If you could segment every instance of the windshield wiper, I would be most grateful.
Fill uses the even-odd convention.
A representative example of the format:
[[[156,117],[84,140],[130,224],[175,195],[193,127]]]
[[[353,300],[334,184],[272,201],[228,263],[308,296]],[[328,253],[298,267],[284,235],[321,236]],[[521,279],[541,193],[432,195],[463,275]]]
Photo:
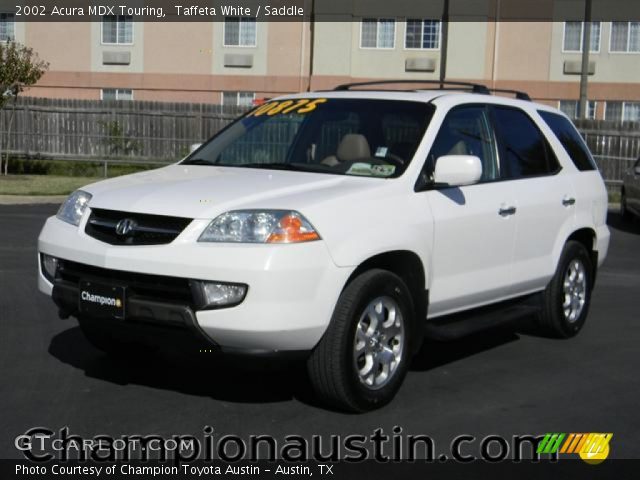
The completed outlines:
[[[201,158],[193,158],[195,159],[190,159],[184,162],[182,162],[182,165],[214,165],[215,162]]]
[[[258,169],[290,170],[291,171],[308,171],[313,169],[307,168],[300,164],[295,164],[284,162],[279,162],[275,163],[258,163],[236,164],[216,164],[216,166],[225,167],[251,168]]]

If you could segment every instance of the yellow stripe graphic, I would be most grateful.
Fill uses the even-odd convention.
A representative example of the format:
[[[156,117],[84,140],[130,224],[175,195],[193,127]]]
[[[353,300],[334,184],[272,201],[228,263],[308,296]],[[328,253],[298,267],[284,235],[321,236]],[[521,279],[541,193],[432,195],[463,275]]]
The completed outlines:
[[[590,447],[592,447],[587,451],[583,451],[583,453],[590,453],[595,454],[599,452],[600,452],[600,446],[603,440],[601,434],[594,434],[594,438],[593,442]]]
[[[590,453],[595,454],[602,453],[606,448],[613,434],[609,433],[604,434],[600,433],[598,434],[593,434],[594,440],[589,449],[587,449],[587,446],[580,452],[585,453]]]
[[[585,433],[582,438],[578,444],[575,448],[573,452],[578,452],[582,451],[583,448],[586,448],[584,444],[589,444],[593,435],[592,433],[587,435]]]

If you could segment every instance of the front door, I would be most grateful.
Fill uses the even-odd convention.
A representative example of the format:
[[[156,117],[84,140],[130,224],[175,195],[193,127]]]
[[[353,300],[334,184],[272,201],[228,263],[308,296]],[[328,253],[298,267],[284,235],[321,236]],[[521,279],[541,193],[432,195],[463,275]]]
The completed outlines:
[[[502,182],[495,135],[490,118],[490,108],[483,105],[474,105],[453,108],[447,115],[435,140],[425,166],[426,172],[432,172],[437,159],[446,155],[473,155],[481,158],[483,173],[480,183],[470,186],[430,189],[426,193],[434,221],[434,240],[430,291],[429,318],[476,306],[509,296],[511,292],[511,265],[513,254],[515,231],[515,195],[512,182]]]

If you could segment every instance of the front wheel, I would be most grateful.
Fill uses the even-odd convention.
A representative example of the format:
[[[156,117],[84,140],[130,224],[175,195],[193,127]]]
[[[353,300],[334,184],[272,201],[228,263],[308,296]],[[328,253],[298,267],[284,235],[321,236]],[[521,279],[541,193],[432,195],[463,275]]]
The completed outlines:
[[[576,335],[582,328],[586,320],[590,304],[593,281],[593,267],[591,258],[587,250],[581,243],[574,241],[569,241],[565,246],[561,255],[556,272],[543,294],[543,307],[539,317],[539,322],[545,333],[555,337],[568,338]]]
[[[324,402],[347,411],[361,412],[378,408],[388,403],[396,394],[407,371],[410,358],[409,349],[413,318],[413,304],[407,285],[396,275],[384,270],[369,270],[355,278],[344,290],[338,301],[328,329],[308,360],[308,373],[315,392]]]

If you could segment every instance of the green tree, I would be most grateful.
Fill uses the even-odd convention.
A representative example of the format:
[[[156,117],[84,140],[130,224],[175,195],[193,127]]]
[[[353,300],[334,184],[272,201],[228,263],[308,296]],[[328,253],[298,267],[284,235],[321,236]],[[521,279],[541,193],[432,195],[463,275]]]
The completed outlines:
[[[108,136],[102,141],[107,147],[109,151],[109,155],[117,157],[122,156],[127,156],[132,153],[140,153],[141,146],[139,142],[135,140],[126,133],[121,123],[117,121],[101,121],[100,124],[105,127]]]
[[[24,89],[33,85],[39,80],[49,67],[48,63],[40,59],[37,53],[30,48],[14,41],[0,42],[0,122],[4,119],[7,124],[5,129],[0,123],[0,131],[2,135],[0,139],[0,172],[8,173],[8,146],[15,110],[12,108],[10,115],[2,115],[2,110],[9,105],[14,105],[19,95]],[[3,171],[2,155],[3,151],[5,155]]]

